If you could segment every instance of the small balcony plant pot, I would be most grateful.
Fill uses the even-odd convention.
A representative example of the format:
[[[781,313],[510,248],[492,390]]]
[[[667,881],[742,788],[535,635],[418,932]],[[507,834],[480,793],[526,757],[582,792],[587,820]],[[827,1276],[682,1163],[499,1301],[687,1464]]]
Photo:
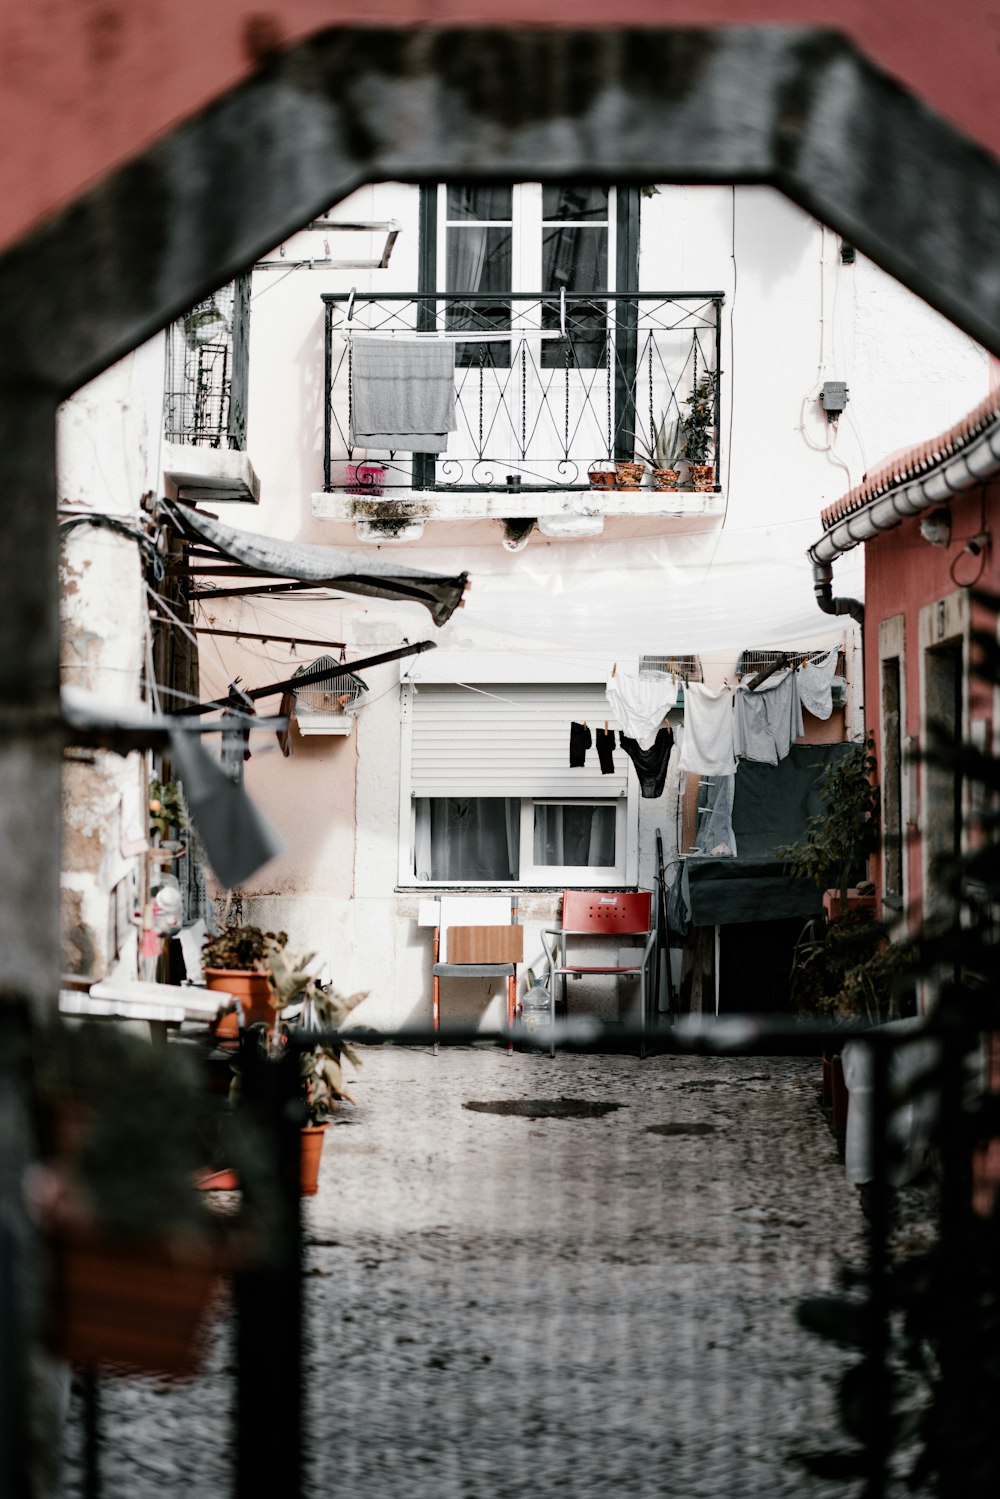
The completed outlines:
[[[317,1193],[321,1158],[325,1133],[328,1127],[326,1124],[303,1126],[301,1134],[300,1177],[300,1191],[302,1195],[313,1195]]]
[[[715,479],[715,471],[714,464],[689,463],[689,477],[693,491],[704,492],[713,490]]]
[[[271,1024],[274,1018],[274,1010],[270,1002],[270,990],[266,975],[263,971],[222,968],[204,968],[205,987],[230,993],[240,1000],[244,1016],[244,1023],[248,1026],[256,1022]]]
[[[613,490],[616,486],[616,472],[613,466],[598,461],[591,465],[588,471],[590,486],[591,490],[606,491]]]
[[[652,486],[655,491],[674,491],[679,488],[680,480],[680,474],[678,470],[669,468],[653,468],[652,473]]]
[[[636,490],[640,489],[646,466],[643,462],[620,461],[615,464],[616,480],[615,487],[620,490]]]

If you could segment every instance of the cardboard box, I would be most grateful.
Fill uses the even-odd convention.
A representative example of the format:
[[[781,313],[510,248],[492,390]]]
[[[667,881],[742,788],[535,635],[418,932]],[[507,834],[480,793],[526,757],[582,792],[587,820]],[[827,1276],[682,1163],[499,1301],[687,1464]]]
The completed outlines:
[[[447,961],[454,963],[516,963],[523,961],[523,926],[452,926],[447,929]]]

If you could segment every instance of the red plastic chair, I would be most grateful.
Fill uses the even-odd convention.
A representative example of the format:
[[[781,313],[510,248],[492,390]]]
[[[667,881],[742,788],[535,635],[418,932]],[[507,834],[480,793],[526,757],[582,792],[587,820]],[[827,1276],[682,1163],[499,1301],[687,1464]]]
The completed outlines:
[[[549,963],[550,1020],[553,1026],[551,1051],[554,1056],[555,982],[557,976],[561,979],[563,1004],[566,1004],[566,978],[588,974],[638,977],[640,982],[640,1011],[643,1030],[648,1020],[648,996],[652,991],[652,966],[655,937],[652,921],[652,895],[650,891],[620,892],[566,890],[563,895],[562,924],[561,929],[545,929],[542,933],[542,941]],[[587,961],[571,961],[569,955],[569,938],[619,938],[639,935],[645,939],[642,956],[638,963],[603,965]]]

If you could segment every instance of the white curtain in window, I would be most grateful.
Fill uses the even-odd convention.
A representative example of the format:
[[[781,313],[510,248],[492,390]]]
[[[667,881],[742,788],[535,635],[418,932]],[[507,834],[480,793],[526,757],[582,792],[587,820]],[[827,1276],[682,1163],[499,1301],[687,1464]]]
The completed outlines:
[[[604,807],[561,805],[536,805],[534,812],[534,860],[537,865],[576,867],[613,867],[615,863],[615,830],[616,818],[614,806]]]
[[[519,869],[520,801],[513,798],[436,798],[416,798],[415,805],[415,874],[419,881],[473,881],[518,879]]]

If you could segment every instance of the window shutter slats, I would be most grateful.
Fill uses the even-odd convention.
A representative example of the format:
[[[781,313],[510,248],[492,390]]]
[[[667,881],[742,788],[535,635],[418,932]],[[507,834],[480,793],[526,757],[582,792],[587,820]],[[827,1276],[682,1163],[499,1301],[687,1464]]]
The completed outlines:
[[[617,731],[602,684],[489,684],[490,696],[455,685],[421,684],[412,699],[412,795],[421,797],[456,796],[608,797],[618,795],[626,790],[628,759],[616,744],[614,775],[602,776],[594,743],[588,751],[584,768],[569,768],[570,722],[586,720],[592,734],[606,722]]]

